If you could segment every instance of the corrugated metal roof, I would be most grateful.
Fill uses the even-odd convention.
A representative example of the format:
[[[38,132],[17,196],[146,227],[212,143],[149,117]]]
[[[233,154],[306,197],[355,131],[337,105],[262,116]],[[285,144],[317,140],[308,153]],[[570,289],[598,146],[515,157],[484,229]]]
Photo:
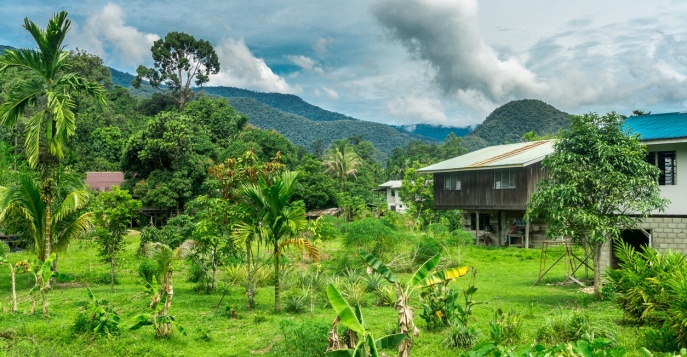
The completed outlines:
[[[419,169],[418,171],[427,173],[447,171],[461,171],[477,169],[484,169],[506,167],[523,167],[542,160],[547,156],[554,152],[552,139],[539,141],[493,146],[485,148],[432,165]]]
[[[93,189],[100,191],[105,191],[109,190],[113,186],[120,186],[124,181],[124,172],[86,172],[86,184]]]
[[[378,187],[382,189],[391,188],[401,188],[402,184],[402,181],[400,180],[390,180],[378,186]]]
[[[624,125],[631,133],[640,135],[640,140],[653,140],[666,139],[687,138],[687,112],[675,112],[673,113],[668,113],[636,116],[632,116],[625,119]]]

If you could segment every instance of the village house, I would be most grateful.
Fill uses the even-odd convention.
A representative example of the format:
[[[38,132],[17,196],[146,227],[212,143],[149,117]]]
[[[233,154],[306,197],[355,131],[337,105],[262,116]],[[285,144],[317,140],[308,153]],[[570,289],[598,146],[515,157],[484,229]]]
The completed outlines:
[[[395,211],[399,213],[403,213],[406,211],[407,207],[402,201],[400,197],[400,192],[402,185],[402,180],[392,180],[384,183],[378,186],[377,191],[381,191],[386,193],[387,210],[391,211]]]
[[[553,142],[548,140],[493,146],[479,150],[419,169],[418,172],[433,174],[434,184],[434,209],[461,209],[464,213],[465,230],[474,232],[480,243],[496,245],[514,245],[528,247],[532,246],[532,242],[543,241],[545,237],[540,222],[525,222],[524,218],[529,198],[536,188],[536,184],[541,178],[546,177],[546,172],[541,167],[541,162],[545,157],[553,152]]]
[[[465,229],[474,233],[479,243],[501,245],[512,245],[528,247],[538,246],[547,239],[545,235],[546,222],[524,222],[524,216],[529,198],[534,191],[539,180],[547,177],[547,172],[541,168],[541,161],[553,151],[553,141],[547,140],[488,147],[423,168],[417,172],[432,173],[434,177],[434,203],[436,209],[463,209]],[[662,197],[668,198],[671,202],[663,212],[655,211],[634,229],[624,230],[622,236],[624,241],[636,247],[647,245],[662,251],[670,249],[687,253],[687,170],[678,171],[678,167],[687,167],[687,113],[667,113],[628,117],[624,124],[629,133],[639,135],[639,139],[648,149],[647,161],[659,167],[662,171],[658,181]],[[603,266],[617,266],[617,260],[610,244],[606,244],[601,262]]]

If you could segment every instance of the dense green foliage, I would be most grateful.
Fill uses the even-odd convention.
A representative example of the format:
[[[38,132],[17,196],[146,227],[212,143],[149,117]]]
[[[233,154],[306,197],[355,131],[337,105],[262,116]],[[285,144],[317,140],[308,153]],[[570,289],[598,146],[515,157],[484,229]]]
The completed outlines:
[[[596,266],[600,266],[601,251],[604,244],[619,237],[623,229],[630,229],[656,209],[664,209],[668,201],[660,196],[657,180],[660,170],[646,161],[646,148],[640,144],[638,138],[628,136],[622,128],[622,118],[613,112],[603,116],[592,113],[582,116],[571,116],[572,127],[561,132],[560,139],[554,144],[555,152],[543,160],[542,165],[548,172],[549,177],[539,182],[537,191],[530,198],[527,214],[528,219],[540,217],[548,222],[547,235],[551,237],[566,236],[589,245]],[[595,292],[599,295],[601,284],[601,272],[597,268],[594,272]]]
[[[248,98],[229,98],[230,102],[236,109],[249,117],[252,124],[264,129],[274,129],[281,133],[296,145],[301,145],[311,148],[315,141],[322,140],[325,146],[338,139],[344,139],[355,136],[360,136],[373,143],[375,147],[384,152],[389,154],[394,147],[405,145],[415,138],[407,134],[402,133],[385,124],[359,120],[314,121],[304,117],[282,111]]]
[[[607,271],[607,277],[609,284],[608,289],[618,293],[617,302],[623,311],[626,320],[643,325],[647,328],[643,334],[646,344],[656,350],[667,352],[677,350],[678,345],[683,348],[687,347],[687,259],[684,254],[670,251],[661,253],[650,247],[645,247],[643,251],[637,251],[630,245],[618,242],[615,250],[620,262],[619,269]]]

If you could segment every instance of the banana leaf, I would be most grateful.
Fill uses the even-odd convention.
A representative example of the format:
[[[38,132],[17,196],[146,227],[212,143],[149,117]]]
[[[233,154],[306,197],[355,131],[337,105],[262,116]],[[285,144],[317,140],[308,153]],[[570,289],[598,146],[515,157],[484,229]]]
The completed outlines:
[[[386,265],[378,259],[366,251],[360,248],[359,253],[360,255],[371,268],[382,276],[391,283],[398,283],[398,279],[396,277]]]

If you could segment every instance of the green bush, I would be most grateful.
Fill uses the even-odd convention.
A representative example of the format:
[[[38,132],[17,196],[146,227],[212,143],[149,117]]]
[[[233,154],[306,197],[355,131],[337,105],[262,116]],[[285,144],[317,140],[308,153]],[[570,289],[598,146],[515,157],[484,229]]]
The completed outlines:
[[[384,225],[396,231],[403,230],[405,222],[402,216],[398,212],[392,211],[387,211],[384,216],[380,219]]]
[[[328,215],[324,215],[326,216],[322,216],[322,221],[320,227],[320,236],[323,241],[333,240],[338,239],[341,234],[342,228],[345,224],[345,219]]]
[[[678,335],[676,331],[669,324],[665,324],[659,328],[650,327],[652,326],[642,327],[639,331],[639,335],[640,345],[645,347],[651,351],[658,352],[674,352],[679,350]]]
[[[472,348],[476,344],[478,336],[478,332],[474,328],[468,327],[462,324],[457,324],[452,326],[446,330],[443,342],[444,346],[450,348],[465,348],[463,349]]]
[[[152,283],[153,277],[156,276],[160,268],[159,264],[156,260],[148,258],[144,258],[140,263],[138,269],[138,273],[140,277],[144,279],[148,284]]]
[[[331,326],[331,321],[306,320],[301,323],[295,323],[292,321],[282,321],[280,324],[281,341],[276,344],[273,349],[275,356],[285,356],[316,357],[325,356],[325,352],[327,348],[327,340],[328,332]]]
[[[346,248],[353,249],[357,249],[361,248],[366,250],[372,254],[383,259],[392,253],[398,240],[397,235],[392,229],[384,225],[379,219],[373,218],[367,218],[352,222],[348,226],[343,243]]]
[[[559,344],[583,339],[592,340],[596,338],[606,338],[613,341],[617,332],[610,328],[612,324],[605,321],[595,321],[591,320],[588,314],[579,310],[567,311],[562,310],[548,318],[544,323],[537,331],[536,336],[537,342],[543,343],[549,345]]]
[[[418,244],[418,248],[417,253],[414,258],[414,264],[421,264],[425,262],[432,257],[442,252],[443,248],[441,244],[435,238],[427,236]]]
[[[675,335],[681,347],[687,347],[687,301],[687,258],[683,253],[670,251],[662,253],[648,247],[641,252],[622,242],[618,242],[615,246],[616,255],[620,261],[620,269],[607,271],[607,280],[611,288],[617,292],[618,296],[616,300],[623,311],[625,319],[653,327],[657,331],[663,330],[667,326],[672,326]]]

